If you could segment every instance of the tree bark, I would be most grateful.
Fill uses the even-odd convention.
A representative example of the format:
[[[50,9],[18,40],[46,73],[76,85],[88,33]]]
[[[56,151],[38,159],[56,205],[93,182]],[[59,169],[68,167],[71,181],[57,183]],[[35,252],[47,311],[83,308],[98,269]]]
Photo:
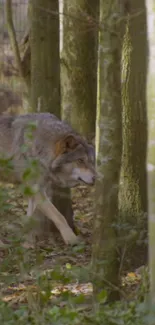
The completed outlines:
[[[147,58],[147,46],[146,23],[146,19],[145,0],[130,0],[128,3],[128,21],[124,40],[123,53],[122,90],[123,112],[123,148],[122,161],[121,182],[122,184],[120,192],[120,212],[122,223],[128,224],[131,234],[136,228],[135,238],[131,235],[131,240],[127,240],[127,244],[130,249],[130,260],[134,263],[140,263],[137,259],[137,246],[138,240],[143,240],[146,235],[147,223],[147,187],[146,164],[147,132],[146,99]],[[131,257],[131,244],[133,248]],[[145,256],[144,251],[141,253]],[[127,231],[129,236],[129,228]],[[134,249],[136,249],[133,255]]]
[[[97,86],[97,54],[98,32],[99,1],[75,0],[64,0],[63,21],[63,42],[62,65],[62,96],[63,118],[68,120],[77,131],[86,136],[95,132],[96,108]]]
[[[29,93],[30,88],[30,84],[25,76],[24,66],[23,65],[17,40],[16,33],[13,21],[12,1],[13,0],[6,0],[5,5],[6,21],[7,25],[7,29],[9,36],[10,42],[16,65],[16,71],[18,71],[20,77],[24,82],[25,83],[27,92]]]
[[[150,55],[149,56],[149,65],[148,76],[147,95],[148,117],[148,154],[147,161],[149,169],[148,174],[148,195],[149,217],[148,221],[149,225],[149,265],[150,285],[150,289],[151,307],[154,308],[155,302],[155,126],[155,113],[154,115],[155,89],[155,9],[153,0],[146,0],[147,7],[148,29],[149,51]]]
[[[58,0],[31,0],[30,15],[30,36],[31,58],[31,110],[34,112],[38,111],[41,112],[51,112],[60,118],[61,113],[60,96],[60,70],[59,47],[59,9]],[[69,189],[63,190],[58,188],[55,192],[52,187],[52,201],[58,209],[66,218],[69,224],[73,227],[73,215],[70,191]],[[49,229],[49,222],[44,220],[44,224],[41,228]]]
[[[119,295],[117,289],[119,286],[119,268],[116,249],[117,245],[117,239],[114,224],[118,215],[118,195],[122,147],[122,116],[121,93],[121,52],[122,48],[121,27],[121,20],[123,13],[123,9],[117,0],[114,0],[109,3],[102,0],[100,2],[100,29],[99,52],[99,60],[98,69],[99,73],[98,88],[98,105],[96,131],[96,167],[97,177],[95,189],[95,208],[94,231],[92,255],[92,275],[94,294],[96,300],[98,294],[103,290],[107,289],[109,299],[116,299]]]
[[[37,108],[41,111],[49,112],[52,111],[55,115],[60,115],[60,72],[59,49],[59,9],[58,0],[33,0],[31,3],[31,10],[30,10],[32,19],[31,20],[30,34],[31,50],[31,81],[32,85],[31,89],[31,96],[32,110]]]

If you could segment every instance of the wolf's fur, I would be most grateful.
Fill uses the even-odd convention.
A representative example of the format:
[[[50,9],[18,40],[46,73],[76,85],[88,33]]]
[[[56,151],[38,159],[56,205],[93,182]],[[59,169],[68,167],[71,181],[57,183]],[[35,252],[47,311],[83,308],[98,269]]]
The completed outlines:
[[[95,159],[94,149],[66,123],[57,119],[54,115],[47,113],[40,113],[36,114],[29,114],[16,117],[0,117],[0,157],[8,158],[12,158],[13,168],[9,174],[5,174],[3,169],[0,166],[0,174],[1,180],[11,183],[22,183],[24,172],[31,160],[36,158],[38,163],[39,173],[34,174],[30,180],[28,180],[28,184],[33,186],[37,184],[39,191],[29,199],[28,208],[28,215],[32,215],[36,207],[55,223],[61,234],[66,244],[76,242],[77,238],[67,223],[65,219],[54,206],[47,197],[47,190],[50,184],[54,184],[63,187],[73,187],[83,182],[91,185],[94,183],[95,175],[94,165]],[[26,146],[26,150],[23,150],[23,147]],[[31,130],[31,137],[30,132],[29,127]]]

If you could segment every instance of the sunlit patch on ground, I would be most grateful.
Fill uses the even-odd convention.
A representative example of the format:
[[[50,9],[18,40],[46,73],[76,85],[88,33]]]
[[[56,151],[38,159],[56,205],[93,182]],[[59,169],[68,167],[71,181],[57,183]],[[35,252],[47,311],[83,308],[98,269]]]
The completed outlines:
[[[7,302],[11,302],[12,304],[24,302],[28,300],[28,296],[33,293],[34,297],[36,294],[37,296],[38,290],[37,286],[31,285],[29,285],[19,284],[19,286],[10,287],[10,285],[7,289],[7,290],[2,298],[3,301]],[[63,285],[58,285],[54,287],[51,291],[51,293],[50,300],[54,297],[59,296],[64,293],[71,293],[75,295],[76,296],[83,294],[84,295],[88,295],[92,294],[92,283],[80,284],[71,283],[73,284]],[[43,291],[39,292],[43,295],[45,294],[45,291]]]

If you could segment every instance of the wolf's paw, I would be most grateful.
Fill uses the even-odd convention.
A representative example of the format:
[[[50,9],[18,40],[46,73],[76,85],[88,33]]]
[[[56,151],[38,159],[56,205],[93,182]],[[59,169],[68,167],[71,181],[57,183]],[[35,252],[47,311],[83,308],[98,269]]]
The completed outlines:
[[[75,236],[75,237],[68,241],[68,245],[74,246],[79,244],[80,243],[80,239],[79,236]]]
[[[75,235],[73,231],[69,228],[66,228],[62,235],[65,243],[67,245],[73,245],[71,246],[78,244],[80,240],[78,236]]]

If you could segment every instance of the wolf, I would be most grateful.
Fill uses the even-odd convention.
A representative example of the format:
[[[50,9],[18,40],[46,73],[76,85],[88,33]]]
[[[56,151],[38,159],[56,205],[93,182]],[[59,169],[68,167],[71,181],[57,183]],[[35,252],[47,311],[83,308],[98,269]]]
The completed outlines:
[[[93,185],[95,181],[95,151],[93,146],[87,143],[87,141],[74,131],[70,125],[65,122],[58,119],[55,115],[48,113],[35,113],[16,116],[0,116],[0,162],[7,160],[11,162],[11,166],[8,172],[4,172],[3,166],[0,166],[0,177],[2,182],[21,184],[25,178],[26,186],[30,186],[33,190],[30,196],[28,194],[28,203],[27,216],[32,216],[36,208],[54,223],[61,234],[65,244],[76,244],[79,240],[70,227],[64,217],[51,202],[48,196],[48,188],[54,185],[61,187],[65,187],[71,188],[83,183]],[[32,161],[35,169],[31,173],[30,165]]]

